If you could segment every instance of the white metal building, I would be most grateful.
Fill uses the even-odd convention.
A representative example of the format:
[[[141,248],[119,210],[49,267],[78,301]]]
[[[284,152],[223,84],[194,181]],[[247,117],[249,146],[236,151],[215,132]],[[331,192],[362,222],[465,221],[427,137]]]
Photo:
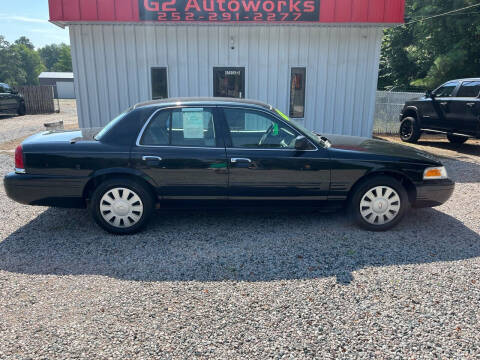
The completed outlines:
[[[156,11],[164,6],[157,0],[132,0],[131,11],[120,14],[98,2],[95,15],[90,8],[82,8],[82,1],[78,0],[78,14],[67,12],[61,0],[50,0],[51,21],[63,26],[69,26],[80,127],[100,127],[126,108],[138,102],[156,98],[187,96],[230,96],[256,99],[272,104],[307,127],[322,132],[369,136],[372,132],[381,40],[385,26],[403,21],[403,0],[366,0],[344,1],[324,0],[320,3],[314,0],[299,0],[309,10],[308,3],[318,6],[314,21],[217,22],[200,21],[205,9],[195,12],[193,21],[151,21],[151,10]],[[358,7],[359,2],[367,6],[383,4],[381,11]],[[193,1],[198,5],[197,0],[178,0],[183,10]],[[332,13],[326,6],[329,2],[336,4]],[[338,8],[338,2],[349,4],[350,8]],[[256,0],[263,6],[273,0]]]
[[[49,85],[54,86],[54,97],[57,99],[75,99],[74,80],[74,76],[72,72],[42,72],[38,77],[40,85]]]

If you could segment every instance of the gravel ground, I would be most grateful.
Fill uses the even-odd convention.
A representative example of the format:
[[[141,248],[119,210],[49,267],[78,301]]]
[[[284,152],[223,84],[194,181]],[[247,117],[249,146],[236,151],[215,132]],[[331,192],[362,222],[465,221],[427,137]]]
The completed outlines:
[[[293,213],[223,213],[204,212],[160,213],[147,230],[135,236],[117,237],[104,233],[90,219],[85,211],[28,207],[11,202],[0,188],[0,358],[226,358],[285,358],[470,359],[480,359],[480,184],[480,158],[470,156],[466,159],[446,160],[451,176],[458,182],[453,198],[440,208],[413,210],[399,227],[382,234],[361,231],[348,222],[343,214]],[[0,176],[13,167],[11,155],[0,154]]]
[[[75,100],[60,100],[60,113],[51,114],[16,116],[0,116],[0,144],[16,139],[31,135],[40,131],[45,131],[44,123],[49,122],[54,122],[64,120],[64,127],[76,127],[78,126]]]

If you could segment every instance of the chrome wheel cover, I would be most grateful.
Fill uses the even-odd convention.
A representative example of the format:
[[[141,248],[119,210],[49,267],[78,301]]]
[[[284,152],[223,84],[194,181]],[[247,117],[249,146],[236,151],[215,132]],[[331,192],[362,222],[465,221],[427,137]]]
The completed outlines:
[[[360,213],[363,219],[370,224],[375,225],[382,225],[387,224],[394,220],[399,214],[401,207],[401,201],[397,192],[389,186],[377,186],[367,191],[362,198],[360,202]]]
[[[128,228],[136,224],[141,219],[143,212],[143,204],[139,196],[133,190],[119,187],[108,190],[103,196],[100,201],[100,212],[104,220],[112,226],[120,228]]]

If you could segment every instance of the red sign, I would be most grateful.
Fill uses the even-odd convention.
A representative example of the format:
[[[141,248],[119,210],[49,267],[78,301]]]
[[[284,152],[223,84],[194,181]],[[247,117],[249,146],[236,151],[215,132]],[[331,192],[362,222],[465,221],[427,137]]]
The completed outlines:
[[[320,0],[138,0],[139,6],[139,17],[141,21],[174,22],[290,22],[319,22],[319,16]]]

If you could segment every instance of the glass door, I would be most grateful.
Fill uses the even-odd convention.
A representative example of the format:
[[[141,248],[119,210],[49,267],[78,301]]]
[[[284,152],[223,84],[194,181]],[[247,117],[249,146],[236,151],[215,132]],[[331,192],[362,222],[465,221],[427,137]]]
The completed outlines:
[[[213,67],[214,97],[222,97],[245,98],[245,67]]]

